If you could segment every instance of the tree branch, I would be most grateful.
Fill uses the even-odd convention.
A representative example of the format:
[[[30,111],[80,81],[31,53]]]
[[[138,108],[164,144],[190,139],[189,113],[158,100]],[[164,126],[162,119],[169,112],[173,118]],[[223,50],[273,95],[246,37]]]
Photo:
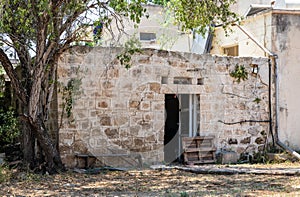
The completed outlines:
[[[10,79],[13,87],[17,96],[20,100],[22,103],[27,104],[28,102],[28,97],[26,94],[26,92],[22,85],[18,79],[17,73],[15,71],[12,64],[11,63],[9,59],[3,50],[0,47],[0,61],[2,64],[2,65]]]
[[[254,123],[257,122],[263,122],[267,123],[271,121],[269,120],[245,120],[234,122],[225,122],[223,121],[219,120],[217,121],[226,125],[243,124],[241,123],[254,122]]]

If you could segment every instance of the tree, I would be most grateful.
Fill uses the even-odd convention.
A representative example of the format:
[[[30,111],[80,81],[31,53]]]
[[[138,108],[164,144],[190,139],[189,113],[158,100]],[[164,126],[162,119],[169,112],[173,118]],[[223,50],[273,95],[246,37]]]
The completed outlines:
[[[122,32],[122,16],[127,17],[134,22],[139,23],[140,19],[146,11],[143,5],[148,0],[32,0],[1,0],[0,4],[1,12],[0,28],[1,44],[11,47],[15,50],[20,63],[16,69],[2,47],[0,50],[0,61],[7,74],[10,79],[15,95],[17,96],[21,111],[20,118],[22,127],[24,162],[29,168],[36,168],[44,164],[45,170],[49,173],[54,173],[60,171],[63,167],[58,148],[58,131],[52,131],[47,128],[47,122],[51,108],[51,103],[55,89],[56,79],[57,61],[60,55],[71,47],[74,42],[80,40],[87,28],[96,18],[96,35],[103,26],[109,30],[112,21],[117,25]],[[204,1],[170,0],[167,5],[174,11],[175,19],[180,22],[183,29],[192,29],[200,26],[200,32],[203,32],[205,28],[215,20],[226,22],[227,18],[236,16],[228,11],[228,6],[234,0],[208,0]],[[111,21],[112,17],[116,19]]]
[[[235,22],[240,21],[238,15],[230,10],[230,6],[236,2],[236,0],[150,0],[154,3],[160,5],[165,5],[173,14],[176,23],[180,26],[183,31],[189,30],[193,30],[200,34],[204,35],[209,28],[211,31],[214,25],[221,25],[226,31],[229,25]]]
[[[109,17],[113,17],[121,24],[121,15],[127,16],[135,22],[139,22],[140,18],[146,10],[141,5],[146,1],[142,0],[127,1],[125,0],[112,0],[108,1],[98,0],[26,0],[22,1],[14,0],[2,0],[0,4],[1,8],[1,19],[0,24],[1,44],[6,46],[10,46],[15,50],[20,63],[16,70],[8,56],[2,48],[0,48],[0,61],[7,74],[10,79],[14,92],[18,99],[20,107],[22,111],[20,116],[22,127],[24,162],[29,168],[36,168],[44,164],[45,170],[49,173],[54,173],[60,171],[63,167],[58,148],[57,131],[49,131],[46,124],[49,117],[51,103],[56,83],[55,76],[57,67],[56,62],[59,57],[64,51],[68,50],[74,41],[79,40],[87,26],[90,23],[96,18],[103,20],[104,25],[109,26]],[[39,152],[39,157],[34,153]],[[37,141],[38,146],[35,145]]]
[[[149,3],[152,3],[158,5],[162,5],[162,6],[166,4],[167,1],[168,3],[168,0],[148,0]]]

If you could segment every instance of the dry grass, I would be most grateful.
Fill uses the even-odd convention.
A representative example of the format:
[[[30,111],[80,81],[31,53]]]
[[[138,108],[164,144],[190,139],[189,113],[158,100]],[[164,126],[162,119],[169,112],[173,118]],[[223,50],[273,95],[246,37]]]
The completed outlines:
[[[21,173],[16,174],[11,181],[0,184],[0,196],[164,196],[173,197],[177,196],[181,197],[188,196],[300,196],[300,176],[294,176],[238,175],[210,175],[198,174],[175,170],[165,170],[161,171],[145,169],[146,170],[137,170],[121,172],[104,171],[94,175],[70,173],[66,173],[53,176],[46,176]],[[257,165],[256,167],[266,168],[267,167],[273,168],[278,167],[300,167],[300,164],[295,164]]]
[[[256,164],[236,164],[231,166],[237,167],[241,167],[258,168],[265,168],[263,169],[267,168],[271,169],[278,168],[286,168],[284,169],[293,168],[299,168],[300,170],[300,162],[295,162],[285,161],[287,162],[279,163],[272,163],[264,164],[260,163]]]

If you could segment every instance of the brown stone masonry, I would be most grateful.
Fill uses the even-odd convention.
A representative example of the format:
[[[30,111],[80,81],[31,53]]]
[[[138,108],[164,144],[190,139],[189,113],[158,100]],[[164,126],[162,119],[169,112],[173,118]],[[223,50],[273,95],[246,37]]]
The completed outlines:
[[[268,80],[267,76],[268,64],[266,58],[243,58],[223,57],[147,49],[143,50],[141,54],[137,54],[132,57],[132,68],[126,69],[117,62],[116,55],[122,50],[114,48],[94,48],[76,47],[62,55],[59,62],[58,79],[61,85],[66,85],[70,79],[76,79],[80,81],[79,89],[72,95],[73,99],[71,117],[64,116],[60,130],[60,150],[64,163],[69,167],[74,167],[81,164],[76,163],[75,154],[112,154],[137,153],[141,155],[144,163],[148,164],[159,163],[164,160],[164,145],[165,107],[165,94],[197,94],[197,133],[203,136],[215,136],[213,143],[218,152],[223,149],[235,151],[240,154],[257,152],[264,146],[269,130],[269,124],[265,122],[254,122],[268,120]],[[248,79],[237,83],[230,73],[234,70],[236,65],[243,65],[248,73]],[[95,164],[104,165],[112,164],[120,166],[127,166],[131,161],[120,158],[104,158]],[[64,100],[61,93],[58,93],[59,114],[61,112]],[[253,64],[258,65],[259,73],[254,75],[251,69]],[[245,120],[255,120],[251,122],[247,122],[232,124],[226,124]]]

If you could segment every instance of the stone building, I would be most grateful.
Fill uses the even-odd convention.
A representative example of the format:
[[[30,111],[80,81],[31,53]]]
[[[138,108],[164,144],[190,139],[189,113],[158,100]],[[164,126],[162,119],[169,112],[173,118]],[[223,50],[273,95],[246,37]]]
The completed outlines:
[[[252,154],[263,149],[269,135],[269,96],[268,59],[247,57],[242,58],[192,54],[151,49],[145,49],[139,54],[133,55],[131,68],[127,69],[119,63],[116,57],[122,50],[118,48],[100,48],[76,47],[62,55],[59,61],[58,76],[59,86],[58,100],[59,112],[66,109],[66,105],[73,108],[68,115],[60,116],[60,149],[63,161],[69,168],[78,165],[75,154],[106,155],[114,155],[138,153],[145,164],[154,164],[175,159],[182,153],[181,140],[182,136],[214,136],[213,143],[217,151],[226,150],[236,151],[239,155],[248,153]],[[132,158],[116,157],[98,157],[97,165],[118,165],[122,166],[130,164]],[[238,81],[232,74],[237,68],[245,68],[244,73],[247,79]]]

